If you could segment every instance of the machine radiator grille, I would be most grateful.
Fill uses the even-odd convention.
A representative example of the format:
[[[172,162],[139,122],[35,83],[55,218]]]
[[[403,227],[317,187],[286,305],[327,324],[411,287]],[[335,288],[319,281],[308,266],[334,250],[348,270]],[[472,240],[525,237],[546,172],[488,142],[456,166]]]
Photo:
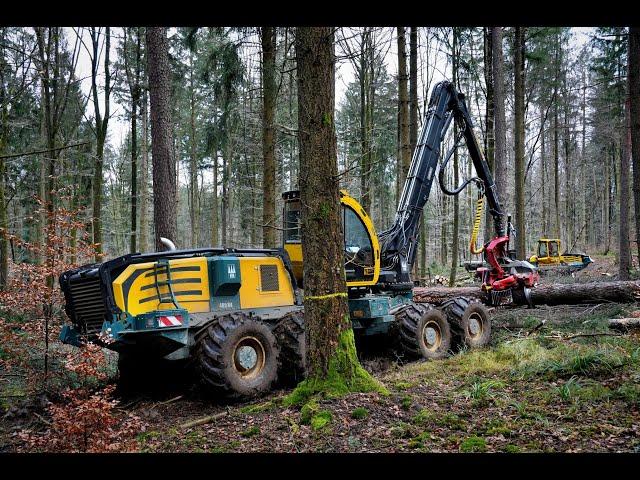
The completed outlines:
[[[265,291],[269,292],[274,291],[279,291],[278,269],[276,265],[260,265],[261,287],[261,291]]]
[[[91,278],[85,278],[77,280],[69,285],[71,299],[75,316],[75,323],[80,326],[82,330],[89,334],[95,334],[100,332],[106,311],[102,295],[101,288],[100,278],[98,276]]]

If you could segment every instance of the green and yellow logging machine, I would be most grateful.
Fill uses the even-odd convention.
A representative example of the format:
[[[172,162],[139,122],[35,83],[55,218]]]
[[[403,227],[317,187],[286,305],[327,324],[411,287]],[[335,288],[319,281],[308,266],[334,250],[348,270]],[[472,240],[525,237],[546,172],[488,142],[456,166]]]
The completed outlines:
[[[61,341],[78,346],[91,340],[118,352],[121,382],[147,376],[167,360],[186,360],[195,366],[203,385],[212,393],[229,397],[252,397],[270,390],[278,378],[300,381],[305,375],[305,348],[302,264],[298,192],[285,192],[284,197],[284,244],[282,249],[251,249],[209,248],[128,254],[100,264],[91,264],[63,273],[59,278],[71,324],[62,328]],[[487,197],[497,236],[483,247],[486,266],[477,269],[489,304],[511,303],[535,284],[538,274],[530,264],[513,260],[508,254],[508,236],[494,181],[475,137],[463,94],[457,92],[452,83],[444,80],[435,86],[392,227],[377,235],[371,219],[357,201],[341,191],[345,262],[350,314],[355,334],[363,337],[378,334],[395,335],[407,357],[439,359],[460,346],[475,347],[485,345],[490,339],[491,325],[487,308],[480,302],[458,297],[439,304],[413,302],[410,271],[415,259],[421,218],[438,166],[441,146],[452,120],[458,124],[460,134],[440,166],[439,183],[445,194],[456,195],[472,181],[479,187],[480,197]],[[467,180],[454,190],[448,190],[443,181],[444,166],[464,138],[478,176]]]

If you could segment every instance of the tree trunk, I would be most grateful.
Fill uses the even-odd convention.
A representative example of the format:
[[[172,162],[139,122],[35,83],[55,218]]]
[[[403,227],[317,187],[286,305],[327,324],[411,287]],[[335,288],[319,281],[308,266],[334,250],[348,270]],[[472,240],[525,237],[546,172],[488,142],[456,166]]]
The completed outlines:
[[[160,240],[161,236],[175,240],[177,231],[176,218],[176,187],[175,164],[173,158],[171,104],[170,96],[171,92],[171,72],[169,62],[169,52],[166,28],[162,27],[148,27],[146,34],[148,57],[148,65],[151,117],[154,207],[155,247],[158,252],[165,249]]]
[[[412,156],[416,147],[418,135],[418,83],[417,79],[418,65],[418,27],[410,27],[410,52],[409,85],[410,109],[410,153]]]
[[[516,228],[517,232],[516,243],[516,252],[517,258],[524,259],[526,255],[525,204],[525,154],[524,147],[525,135],[524,112],[525,81],[524,28],[520,27],[515,27],[514,60],[515,78],[514,82],[515,110],[515,202]]]
[[[531,295],[534,305],[543,305],[580,304],[610,302],[631,303],[640,301],[640,281],[617,281],[615,282],[598,282],[563,284],[541,284],[531,289]],[[474,286],[457,288],[439,287],[413,288],[414,300],[419,302],[440,303],[457,296],[465,296],[479,299],[485,301],[485,295],[480,288]]]
[[[640,263],[640,28],[634,27],[630,27],[629,32],[629,65],[628,74],[629,88],[631,125],[630,126],[633,174],[633,188],[635,212],[636,240],[638,252],[638,258]]]
[[[99,40],[100,36],[95,27],[91,27],[91,36],[93,51],[91,59],[92,67],[92,91],[96,140],[96,155],[94,168],[93,187],[93,242],[95,246],[95,261],[99,263],[103,259],[102,230],[102,209],[104,149],[106,141],[108,124],[110,116],[110,67],[109,63],[110,43],[110,28],[106,27],[105,31],[104,56],[104,72],[105,76],[104,97],[105,108],[104,115],[101,115],[98,97],[97,76],[100,51]]]
[[[198,172],[196,126],[196,100],[194,80],[195,75],[193,61],[193,52],[190,55],[190,164],[189,168],[190,184],[190,196],[189,209],[191,229],[191,247],[196,248],[198,241],[198,220],[196,214],[198,207]]]
[[[142,122],[141,163],[140,194],[140,213],[139,236],[139,248],[142,253],[149,251],[148,228],[148,167],[149,163],[148,154],[148,128],[147,93],[145,88],[142,97]]]
[[[505,105],[505,88],[503,51],[502,46],[502,27],[492,27],[492,66],[493,82],[494,104],[494,123],[495,139],[494,162],[494,169],[495,173],[494,178],[496,185],[497,195],[503,205],[507,204],[506,192],[507,168],[506,162],[507,158],[506,151],[506,128]]]
[[[494,120],[495,120],[494,103],[494,97],[493,64],[492,58],[493,54],[492,27],[484,27],[484,66],[486,90],[485,115],[485,155],[487,163],[495,179],[495,163],[494,159],[495,143]],[[492,237],[492,229],[491,231],[492,218],[488,208],[485,213],[485,231],[484,236],[485,242]]]
[[[334,34],[331,27],[302,27],[297,30],[295,44],[297,61],[298,83],[300,171],[302,245],[304,258],[305,312],[306,331],[308,336],[308,355],[309,376],[305,383],[313,390],[320,391],[333,388],[339,381],[341,393],[351,390],[364,390],[372,380],[360,365],[357,358],[347,303],[347,294],[344,269],[343,244],[337,165],[336,140],[334,123],[335,81]]]
[[[400,196],[409,170],[411,160],[410,141],[409,94],[408,96],[408,78],[406,65],[407,61],[405,31],[405,27],[397,27],[398,61],[398,88],[399,108],[398,112],[399,118],[399,146],[400,156],[399,160],[401,168],[400,169],[399,192]]]
[[[453,200],[454,211],[453,220],[453,228],[451,240],[452,245],[451,260],[451,267],[449,279],[449,286],[455,285],[457,271],[459,250],[458,246],[459,234],[459,195],[454,195]],[[452,27],[452,79],[454,86],[459,89],[458,70],[458,62],[460,51],[458,46],[459,40],[459,27]],[[459,180],[459,176],[458,172],[459,166],[458,149],[455,148],[453,156],[453,175],[454,177],[453,184],[457,187]],[[454,123],[454,142],[457,138],[458,132],[457,124]]]
[[[213,247],[218,246],[219,242],[218,231],[218,156],[217,152],[214,152],[213,157],[214,164],[213,171],[212,213],[212,235],[211,239]]]
[[[261,27],[261,33],[263,65],[262,71],[263,83],[263,121],[262,130],[263,166],[263,248],[276,248],[276,225],[275,200],[276,194],[275,189],[276,179],[275,130],[274,121],[277,91],[275,77],[276,41],[276,27]]]
[[[620,211],[619,234],[619,279],[628,281],[631,267],[631,258],[629,240],[629,179],[631,144],[629,101],[625,101],[625,127],[623,131],[623,146],[621,154],[620,167],[620,190],[619,199]]]
[[[0,291],[4,290],[8,282],[8,259],[9,253],[7,204],[5,194],[5,160],[0,157]],[[4,73],[0,70],[0,155],[4,155],[8,141],[9,128],[8,107],[8,97],[5,86]],[[0,44],[0,61],[4,67],[4,46]]]

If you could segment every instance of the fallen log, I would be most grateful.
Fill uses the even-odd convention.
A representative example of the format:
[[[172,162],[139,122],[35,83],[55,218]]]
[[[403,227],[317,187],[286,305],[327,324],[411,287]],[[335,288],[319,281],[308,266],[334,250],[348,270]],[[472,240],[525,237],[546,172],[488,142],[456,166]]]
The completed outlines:
[[[571,283],[565,284],[541,284],[531,289],[531,297],[534,305],[588,304],[608,302],[631,303],[640,301],[640,281],[616,281],[610,282]],[[457,296],[464,296],[478,299],[488,304],[486,294],[482,292],[479,286],[469,287],[416,287],[413,291],[415,302],[439,303]]]
[[[204,417],[188,422],[184,423],[179,427],[182,429],[186,429],[210,423],[223,417],[229,413],[227,411],[216,414]]]
[[[608,323],[609,323],[609,328],[618,331],[626,332],[631,329],[640,329],[640,318],[623,318],[619,319],[610,319]]]

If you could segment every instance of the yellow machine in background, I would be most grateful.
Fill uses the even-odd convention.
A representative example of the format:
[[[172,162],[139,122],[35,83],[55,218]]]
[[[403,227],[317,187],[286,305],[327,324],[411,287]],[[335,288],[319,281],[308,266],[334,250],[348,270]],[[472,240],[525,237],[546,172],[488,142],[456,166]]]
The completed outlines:
[[[537,254],[530,256],[529,262],[535,265],[542,271],[550,271],[557,270],[566,273],[571,273],[583,269],[593,262],[590,256],[582,253],[568,253],[560,254],[561,241],[558,239],[540,238],[538,242]]]

